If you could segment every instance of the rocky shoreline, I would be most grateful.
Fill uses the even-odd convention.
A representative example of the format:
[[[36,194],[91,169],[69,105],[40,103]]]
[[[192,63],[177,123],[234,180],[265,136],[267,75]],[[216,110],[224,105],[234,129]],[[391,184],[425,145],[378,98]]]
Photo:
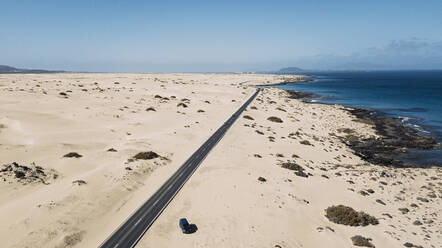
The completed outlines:
[[[419,167],[423,167],[442,166],[439,164],[428,164],[420,165],[412,164],[401,159],[400,157],[414,149],[420,149],[425,150],[439,148],[441,146],[433,138],[420,136],[417,131],[409,127],[404,126],[399,118],[381,116],[376,115],[374,111],[362,108],[349,108],[345,107],[344,109],[354,116],[356,121],[362,122],[373,126],[378,137],[364,137],[360,135],[354,130],[346,128],[341,129],[345,136],[340,136],[343,142],[354,151],[354,153],[366,161],[374,164],[398,168]],[[310,104],[310,99],[318,97],[318,95],[312,93],[297,91],[287,91],[291,99],[300,99]]]

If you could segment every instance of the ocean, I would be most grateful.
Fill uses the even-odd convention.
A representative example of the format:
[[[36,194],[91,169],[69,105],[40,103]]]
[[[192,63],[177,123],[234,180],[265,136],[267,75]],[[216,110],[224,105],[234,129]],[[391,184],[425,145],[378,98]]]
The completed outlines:
[[[307,75],[313,76],[314,82],[304,82],[274,86],[283,89],[300,91],[312,93],[319,96],[308,100],[328,104],[339,104],[352,107],[359,107],[371,109],[381,115],[397,117],[401,119],[404,125],[411,127],[419,131],[420,134],[433,137],[438,143],[442,142],[442,70],[433,70],[429,71],[382,71],[360,72],[309,72]],[[442,164],[442,149],[434,149],[432,150],[424,150],[411,152],[406,159],[418,164],[425,163],[431,163]]]

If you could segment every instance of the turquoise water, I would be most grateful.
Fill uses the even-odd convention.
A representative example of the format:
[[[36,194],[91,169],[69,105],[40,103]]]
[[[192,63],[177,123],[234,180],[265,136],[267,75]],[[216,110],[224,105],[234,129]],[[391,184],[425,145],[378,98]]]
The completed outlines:
[[[315,72],[307,73],[316,80],[312,82],[306,82],[283,85],[275,87],[291,90],[303,91],[313,93],[320,96],[310,100],[329,104],[341,104],[347,106],[368,108],[376,111],[381,114],[391,116],[399,117],[405,125],[415,128],[423,135],[431,136],[439,142],[442,142],[442,70],[436,71],[389,71],[367,72]],[[442,160],[442,149],[430,151],[424,151],[415,153],[410,156],[417,156],[417,159],[435,161],[440,164]]]

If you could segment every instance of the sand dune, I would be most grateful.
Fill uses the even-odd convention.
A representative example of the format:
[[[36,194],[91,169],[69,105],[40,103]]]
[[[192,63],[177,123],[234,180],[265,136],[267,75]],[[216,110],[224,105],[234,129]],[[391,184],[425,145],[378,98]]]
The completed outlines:
[[[282,82],[284,78],[276,75],[232,74],[1,74],[0,79],[0,181],[0,236],[3,247],[96,247],[167,179],[254,91],[254,85]],[[265,89],[229,131],[139,243],[139,247],[352,247],[352,236],[361,235],[377,247],[403,247],[407,242],[418,247],[442,247],[441,221],[442,173],[440,168],[418,169],[389,168],[370,164],[360,159],[341,141],[347,128],[367,137],[376,136],[372,126],[357,121],[341,106],[309,104],[288,97],[283,90]],[[332,222],[325,216],[327,207],[341,204],[376,217],[380,224],[354,227]],[[182,235],[177,222],[182,216],[198,226],[198,232],[191,235]],[[144,160],[133,158],[138,152],[154,151],[159,157]],[[64,157],[69,153],[81,155]],[[46,176],[37,171],[40,167]],[[24,175],[14,171],[25,171]]]

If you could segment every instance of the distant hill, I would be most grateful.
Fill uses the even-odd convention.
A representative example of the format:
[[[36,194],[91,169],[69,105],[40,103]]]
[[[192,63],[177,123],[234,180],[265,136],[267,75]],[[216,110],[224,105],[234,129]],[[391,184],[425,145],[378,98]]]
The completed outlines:
[[[0,65],[0,73],[47,73],[64,72],[62,71],[53,71],[37,69],[21,69],[9,66],[4,65]]]
[[[8,73],[17,71],[17,69],[16,68],[4,65],[0,65],[0,73]]]
[[[304,72],[304,70],[300,68],[296,67],[285,67],[287,68],[283,68],[278,71],[278,73],[291,73]]]

